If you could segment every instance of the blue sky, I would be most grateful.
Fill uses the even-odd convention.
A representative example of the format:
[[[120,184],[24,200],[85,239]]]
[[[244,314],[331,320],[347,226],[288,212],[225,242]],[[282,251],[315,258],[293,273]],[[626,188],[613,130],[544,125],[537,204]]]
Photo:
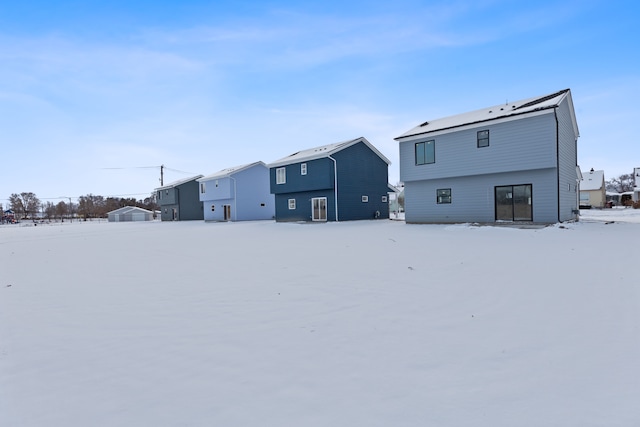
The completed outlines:
[[[604,169],[606,180],[640,167],[640,147],[634,127],[640,116],[639,6],[633,1],[383,1],[315,2],[285,1],[40,1],[0,2],[0,202],[6,206],[9,194],[32,191],[42,200],[55,202],[87,194],[144,197],[159,185],[159,165],[165,165],[165,183],[259,160],[269,163],[299,150],[364,136],[393,162],[388,172],[391,184],[399,179],[397,136],[424,121],[571,88],[580,132],[578,161],[583,170]]]

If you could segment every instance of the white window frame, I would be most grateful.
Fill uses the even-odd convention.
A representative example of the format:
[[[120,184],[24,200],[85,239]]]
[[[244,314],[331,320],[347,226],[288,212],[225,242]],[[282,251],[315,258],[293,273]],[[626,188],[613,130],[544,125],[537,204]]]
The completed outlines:
[[[388,196],[384,195],[381,198],[381,202],[383,203],[387,203],[388,201]]]
[[[311,201],[312,221],[318,221],[327,222],[327,217],[328,211],[327,213],[328,206],[326,197],[320,197],[316,198],[312,198]],[[318,210],[315,209],[315,205],[316,201],[318,205]],[[325,209],[321,209],[322,206]]]
[[[363,203],[368,203],[369,200],[368,195],[362,195],[362,199],[361,199]]]
[[[303,163],[300,165],[301,169],[301,175],[307,175],[307,164],[305,163]]]
[[[276,184],[285,184],[286,182],[286,167],[276,168]]]
[[[295,210],[296,208],[296,199],[288,199],[288,206],[289,210]]]

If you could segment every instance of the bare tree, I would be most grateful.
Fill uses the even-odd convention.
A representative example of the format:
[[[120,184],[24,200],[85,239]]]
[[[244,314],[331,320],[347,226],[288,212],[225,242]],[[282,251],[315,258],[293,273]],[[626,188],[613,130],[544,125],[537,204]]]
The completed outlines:
[[[43,210],[45,217],[49,220],[53,217],[55,220],[56,212],[56,207],[53,203],[48,201],[43,204]]]
[[[621,193],[633,191],[634,183],[634,179],[633,174],[623,174],[616,178],[612,178],[606,181],[605,186],[606,190]]]
[[[80,216],[84,217],[84,220],[97,217],[104,216],[105,212],[105,201],[103,196],[88,194],[88,195],[79,197],[77,211]]]
[[[40,201],[33,192],[23,192],[19,194],[14,193],[9,197],[9,201],[14,212],[20,212],[22,218],[27,218],[30,213],[33,218],[33,214],[37,212],[40,205]]]
[[[58,218],[62,219],[69,211],[69,207],[67,205],[64,201],[60,201],[55,207],[55,214]]]

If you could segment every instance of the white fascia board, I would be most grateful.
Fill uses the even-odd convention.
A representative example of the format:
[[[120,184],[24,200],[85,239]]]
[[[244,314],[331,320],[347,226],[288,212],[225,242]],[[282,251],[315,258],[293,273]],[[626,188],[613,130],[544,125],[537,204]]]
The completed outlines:
[[[468,124],[440,130],[398,138],[398,142],[402,143],[404,142],[422,140],[432,138],[443,135],[450,134],[466,130],[475,129],[482,129],[491,125],[504,123],[521,120],[525,118],[545,115],[554,113],[555,108],[550,108],[541,110],[515,115],[478,122]]]

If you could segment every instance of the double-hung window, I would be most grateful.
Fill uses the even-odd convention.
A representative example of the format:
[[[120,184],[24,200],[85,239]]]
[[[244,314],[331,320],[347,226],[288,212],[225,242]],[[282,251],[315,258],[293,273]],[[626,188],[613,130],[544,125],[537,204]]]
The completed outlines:
[[[307,175],[307,164],[305,163],[303,163],[300,165],[301,169],[301,175]]]
[[[276,168],[276,184],[285,184],[286,182],[286,167]]]
[[[419,142],[415,144],[415,164],[418,165],[428,164],[435,163],[435,140],[428,140],[430,141]]]
[[[477,146],[478,148],[487,147],[489,146],[489,130],[483,130],[477,132]]]

